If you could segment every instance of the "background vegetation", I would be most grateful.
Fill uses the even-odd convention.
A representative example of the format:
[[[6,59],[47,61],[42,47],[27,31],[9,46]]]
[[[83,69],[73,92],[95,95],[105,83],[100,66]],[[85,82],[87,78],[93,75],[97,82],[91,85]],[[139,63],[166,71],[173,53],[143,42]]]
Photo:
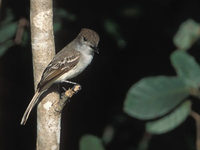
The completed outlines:
[[[139,150],[174,149],[190,150],[195,149],[197,131],[195,123],[198,123],[199,104],[199,67],[200,57],[199,52],[200,46],[199,41],[200,5],[200,1],[196,0],[187,1],[185,0],[151,0],[115,1],[108,3],[108,1],[68,1],[58,0],[54,2],[54,24],[56,48],[57,52],[76,36],[82,27],[92,28],[99,33],[101,39],[99,47],[100,49],[100,54],[96,55],[93,62],[86,71],[74,80],[82,85],[82,90],[76,95],[72,99],[63,112],[61,143],[61,149],[79,150],[105,150]],[[4,150],[19,149],[35,149],[36,127],[36,112],[34,109],[26,126],[20,126],[20,120],[27,105],[33,94],[33,83],[30,36],[29,17],[29,1],[24,0],[18,1],[7,0],[2,2],[0,10],[0,136],[0,149]]]

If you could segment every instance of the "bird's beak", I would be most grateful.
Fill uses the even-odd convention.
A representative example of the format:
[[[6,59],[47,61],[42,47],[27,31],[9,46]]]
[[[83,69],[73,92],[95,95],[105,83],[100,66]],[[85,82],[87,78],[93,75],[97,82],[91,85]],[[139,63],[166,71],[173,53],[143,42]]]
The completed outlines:
[[[95,53],[99,54],[99,48],[94,46],[91,46],[92,50],[93,49]]]

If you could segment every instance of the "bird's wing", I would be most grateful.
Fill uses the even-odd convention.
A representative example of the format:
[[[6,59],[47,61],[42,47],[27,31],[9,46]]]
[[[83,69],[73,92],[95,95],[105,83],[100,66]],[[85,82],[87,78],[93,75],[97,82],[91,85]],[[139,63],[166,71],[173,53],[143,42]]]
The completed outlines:
[[[45,70],[44,71],[42,75],[42,77],[39,83],[37,88],[42,89],[46,84],[55,79],[59,77],[70,70],[74,67],[76,66],[79,61],[80,57],[80,52],[75,50],[65,50],[60,52],[53,58],[53,59],[49,64]]]

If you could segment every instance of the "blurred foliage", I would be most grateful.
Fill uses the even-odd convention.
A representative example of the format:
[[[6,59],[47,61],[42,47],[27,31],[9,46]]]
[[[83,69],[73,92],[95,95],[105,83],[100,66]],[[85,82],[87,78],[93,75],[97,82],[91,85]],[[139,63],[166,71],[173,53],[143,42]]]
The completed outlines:
[[[140,142],[137,149],[140,150],[144,150],[148,149],[149,143],[151,139],[151,134],[161,134],[169,132],[177,127],[185,121],[190,114],[192,102],[190,100],[184,101],[190,95],[194,96],[199,97],[200,93],[199,89],[200,87],[200,67],[194,58],[185,51],[189,49],[199,37],[199,24],[194,21],[190,19],[181,25],[177,33],[174,37],[174,42],[178,49],[172,53],[170,57],[172,66],[176,69],[177,76],[172,77],[166,76],[160,76],[150,77],[144,78],[132,85],[128,91],[125,99],[123,108],[124,112],[130,116],[138,119],[147,120],[145,128],[146,128],[146,132]],[[111,142],[115,135],[113,126],[110,125],[106,127],[101,140],[96,137],[92,136],[87,136],[81,139],[80,146],[80,150],[98,149],[103,141],[106,145]],[[118,46],[122,47],[126,45],[120,33],[120,28],[118,24],[111,19],[107,19],[104,23],[104,27],[106,31],[118,41]],[[132,13],[134,16],[134,11],[130,10]],[[122,41],[122,45],[120,46],[120,41]],[[91,144],[93,143],[97,143],[99,144]],[[90,147],[86,147],[89,145]]]
[[[191,103],[190,101],[186,101],[178,107],[172,112],[163,117],[163,118],[155,120],[156,121],[151,121],[146,123],[146,131],[153,134],[162,134],[170,131],[177,127],[179,125],[186,120],[186,119],[190,113],[191,109]]]
[[[86,135],[81,138],[79,146],[80,146],[79,149],[80,150],[104,150],[104,149],[101,139],[98,138],[98,137],[91,135]]]
[[[0,26],[0,36],[1,34],[0,39],[0,43],[2,43],[14,37],[14,36],[16,32],[17,26],[17,22],[11,22],[3,26]]]
[[[186,52],[182,51],[175,51],[171,56],[171,62],[174,67],[176,71],[178,76],[183,80],[188,87],[194,88],[198,88],[200,84],[200,67],[199,65],[192,56],[188,55]]]
[[[0,44],[0,57],[3,56],[8,49],[9,48],[12,46],[14,45],[12,44],[14,44],[12,40],[9,40],[7,41],[2,44]]]
[[[117,42],[117,44],[120,48],[124,48],[126,46],[126,42],[122,37],[121,35],[119,26],[114,20],[110,19],[106,19],[104,22],[104,27],[107,33],[111,35]]]
[[[13,21],[13,17],[14,18],[12,13],[10,9],[7,9],[6,15],[5,19],[1,21],[0,26],[0,58],[12,45],[13,47],[14,41],[13,43],[12,39],[15,35],[17,28],[17,22]]]
[[[146,124],[146,131],[152,134],[162,134],[170,131],[174,129],[178,126],[183,123],[190,114],[191,110],[191,102],[189,101],[184,102],[185,98],[190,95],[195,96],[199,99],[200,91],[200,67],[193,57],[184,51],[189,49],[199,37],[200,34],[199,25],[200,24],[190,19],[182,23],[174,38],[174,43],[177,47],[179,49],[171,54],[171,63],[176,70],[177,76],[173,77],[162,76],[145,78],[134,84],[129,90],[127,94],[126,98],[124,102],[124,112],[133,117],[140,119],[144,119],[148,120]],[[143,143],[144,149],[147,149],[148,143],[150,139],[146,139]],[[150,121],[147,119],[155,119],[157,120]]]
[[[65,19],[69,21],[76,21],[77,19],[76,15],[69,12],[61,8],[59,9],[55,9],[54,12],[55,19]]]
[[[132,6],[127,6],[125,7],[120,11],[121,15],[128,18],[137,17],[141,15],[141,8],[140,7],[136,5],[137,6],[134,5]]]
[[[200,35],[200,24],[191,19],[189,19],[187,20],[181,24],[178,30],[178,31],[174,37],[173,42],[174,40],[174,43],[178,49],[183,50],[188,50],[193,44],[195,42],[199,39]]]
[[[124,111],[131,116],[140,119],[153,119],[164,115],[173,109],[185,98],[189,95],[189,91],[182,80],[176,77],[171,77],[159,76],[157,77],[151,77],[145,78],[133,85],[129,90],[126,97],[124,105]]]
[[[8,24],[12,21],[14,20],[14,16],[12,11],[10,11],[12,10],[8,8],[7,10],[6,8],[6,13],[4,18],[5,19],[0,22],[0,26],[4,26]]]
[[[22,46],[28,46],[26,45],[30,44],[30,32],[27,31],[29,30],[24,30],[21,43]]]
[[[77,19],[76,15],[72,14],[73,13],[68,12],[65,10],[61,8],[59,9],[55,9],[54,12],[54,22],[53,27],[54,25],[54,32],[56,32],[60,30],[61,30],[62,26],[62,20],[66,20],[72,22],[77,20]]]
[[[148,123],[146,127],[148,132],[159,134],[167,132],[173,129],[183,122],[190,113],[190,103],[186,102],[179,107],[175,107],[179,104],[184,101],[184,100],[189,94],[195,96],[199,94],[199,87],[200,66],[195,62],[194,58],[183,51],[175,51],[171,56],[172,65],[175,67],[178,77],[166,77],[162,76],[145,78],[133,85],[128,92],[124,104],[124,111],[131,116],[141,119],[154,119],[162,116],[168,113],[169,114],[158,120]],[[198,94],[194,95],[194,89]],[[175,110],[171,112],[174,108]]]
[[[145,132],[142,139],[140,141],[138,145],[137,150],[147,150],[149,146],[150,140],[152,136],[152,135],[147,132]]]
[[[104,130],[102,138],[102,141],[106,144],[110,143],[114,137],[114,127],[111,125],[107,125]]]
[[[1,21],[0,26],[0,57],[11,47],[16,43],[13,40],[16,34],[17,29],[18,27],[18,23],[17,21],[13,21],[14,19],[14,17],[12,11],[9,9],[7,9],[6,15],[5,19]],[[77,19],[76,15],[70,13],[63,9],[55,9],[54,16],[54,32],[61,30],[62,26],[62,21],[60,20],[67,20],[71,22],[75,21]],[[29,44],[30,40],[30,32],[26,29],[28,28],[24,28],[22,39],[20,44],[22,45],[20,46],[26,46]]]

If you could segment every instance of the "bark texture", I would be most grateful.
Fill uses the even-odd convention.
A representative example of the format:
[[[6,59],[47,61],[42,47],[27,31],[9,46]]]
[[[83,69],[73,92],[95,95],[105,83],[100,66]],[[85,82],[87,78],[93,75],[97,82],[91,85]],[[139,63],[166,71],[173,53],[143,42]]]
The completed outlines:
[[[34,83],[36,88],[39,81],[44,70],[50,61],[51,61],[55,54],[55,48],[53,30],[53,17],[52,0],[31,0],[31,10],[30,15],[31,27],[31,31],[32,51],[33,57]],[[39,104],[37,110],[37,150],[59,150],[60,138],[60,127],[61,113],[56,112],[54,106],[55,103],[58,103],[59,99],[58,93],[54,92],[49,92]]]
[[[41,78],[43,72],[46,67],[55,55],[55,48],[53,30],[53,15],[52,0],[31,0],[31,11],[30,13],[31,31],[32,53],[33,57],[33,64],[34,80],[35,90]],[[60,100],[60,96],[56,90],[47,90],[46,95],[41,101],[38,106],[37,111],[37,142],[36,146],[37,150],[59,150],[60,144],[60,139],[61,117],[61,112],[67,101],[70,98],[81,89],[80,85],[76,85],[72,88],[67,90],[64,94]]]

